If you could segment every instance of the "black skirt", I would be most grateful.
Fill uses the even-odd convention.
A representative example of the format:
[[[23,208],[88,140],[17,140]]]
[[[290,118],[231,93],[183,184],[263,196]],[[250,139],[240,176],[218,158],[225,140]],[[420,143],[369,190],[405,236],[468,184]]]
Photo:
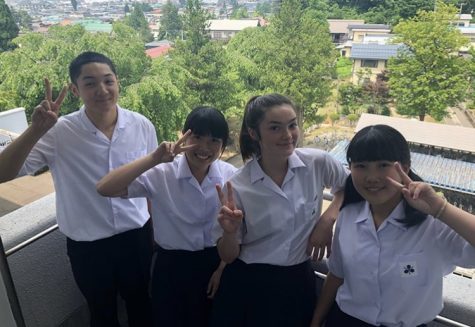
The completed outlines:
[[[316,277],[309,261],[293,266],[280,266],[265,264],[247,264],[238,259],[226,267],[223,273],[220,285],[214,301],[212,313],[211,326],[216,327],[252,326],[295,327],[308,327],[311,321],[316,302]]]

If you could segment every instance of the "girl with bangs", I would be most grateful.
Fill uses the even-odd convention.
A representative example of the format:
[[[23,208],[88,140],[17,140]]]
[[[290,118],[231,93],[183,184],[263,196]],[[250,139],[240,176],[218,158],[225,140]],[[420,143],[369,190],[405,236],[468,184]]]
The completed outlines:
[[[225,264],[221,263],[211,233],[212,226],[221,205],[215,187],[224,184],[236,171],[235,167],[218,159],[225,149],[229,136],[229,129],[223,114],[216,109],[209,107],[198,107],[191,111],[186,119],[183,129],[183,136],[176,142],[162,142],[154,152],[131,163],[117,168],[101,179],[97,185],[98,192],[103,196],[132,198],[137,197],[148,197],[151,202],[154,236],[157,247],[157,254],[152,274],[152,307],[154,326],[207,326],[211,307],[211,300],[218,287],[221,274]]]
[[[403,136],[394,128],[384,125],[373,125],[360,130],[351,141],[347,150],[347,160],[351,173],[346,182],[344,199],[336,226],[331,255],[329,259],[329,272],[314,313],[312,327],[352,326],[357,327],[375,326],[402,327],[424,326],[435,318],[443,308],[442,287],[443,277],[452,271],[456,266],[475,267],[475,216],[451,205],[411,170],[410,148]]]

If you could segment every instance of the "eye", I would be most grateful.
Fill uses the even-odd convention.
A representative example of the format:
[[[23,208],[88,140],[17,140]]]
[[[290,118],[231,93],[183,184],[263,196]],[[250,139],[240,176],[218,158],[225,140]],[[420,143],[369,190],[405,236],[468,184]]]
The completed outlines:
[[[289,126],[290,129],[294,129],[298,127],[298,125],[295,121],[293,124],[292,122]]]
[[[352,168],[361,169],[366,167],[366,165],[362,163],[351,163],[351,166]]]
[[[270,130],[273,131],[277,131],[281,128],[279,126],[275,125],[274,126],[270,126]]]
[[[116,83],[112,80],[107,80],[106,83],[108,85],[112,85]]]
[[[379,165],[380,168],[385,168],[392,167],[393,165],[393,163],[391,162],[380,162]]]

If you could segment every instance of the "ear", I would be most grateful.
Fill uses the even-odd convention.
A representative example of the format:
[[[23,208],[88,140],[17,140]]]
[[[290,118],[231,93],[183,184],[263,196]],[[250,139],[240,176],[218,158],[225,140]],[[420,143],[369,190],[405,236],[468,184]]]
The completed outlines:
[[[248,128],[248,132],[251,138],[255,141],[259,141],[259,136],[254,129]]]
[[[79,91],[77,87],[74,83],[71,83],[69,87],[71,92],[74,96],[79,97]]]

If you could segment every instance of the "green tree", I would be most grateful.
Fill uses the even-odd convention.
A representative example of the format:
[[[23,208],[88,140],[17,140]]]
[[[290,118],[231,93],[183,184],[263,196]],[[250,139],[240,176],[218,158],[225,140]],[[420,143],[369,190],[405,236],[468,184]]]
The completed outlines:
[[[18,36],[19,29],[15,22],[11,12],[8,6],[5,2],[5,0],[0,0],[0,52],[10,50],[14,48],[13,42],[11,42],[14,38]]]
[[[183,28],[181,19],[178,13],[178,7],[173,4],[170,0],[165,4],[162,9],[162,16],[160,22],[159,39],[169,39],[173,40],[177,38],[182,36]]]
[[[18,37],[14,41],[19,47],[12,51],[0,53],[0,81],[0,103],[12,103],[18,107],[26,107],[27,117],[31,115],[33,109],[44,97],[43,77],[47,77],[53,82],[53,91],[57,94],[64,84],[68,83],[68,64],[75,56],[84,51],[97,51],[108,55],[116,64],[122,89],[139,82],[143,76],[147,74],[151,61],[145,54],[142,42],[131,28],[121,23],[113,23],[113,33],[88,33],[80,24],[62,27],[58,26],[52,27],[47,35],[36,33],[27,33]],[[76,110],[80,104],[78,100],[70,94],[63,104],[61,113],[65,114]],[[1,98],[7,95],[14,97],[7,100]]]
[[[140,4],[135,4],[131,13],[125,19],[125,24],[133,28],[141,37],[144,43],[149,42],[153,40],[153,36],[151,32],[146,19],[144,13]]]
[[[456,15],[458,8],[438,2],[436,12],[420,11],[416,17],[402,22],[396,26],[394,30],[397,35],[395,42],[400,42],[406,45],[405,51],[400,51],[398,56],[389,60],[389,81],[391,93],[395,101],[398,113],[410,116],[417,116],[420,120],[424,120],[427,113],[438,121],[448,115],[447,107],[452,106],[464,98],[467,88],[467,77],[466,60],[458,55],[458,51],[462,46],[467,45],[468,41],[457,28],[450,24]]]
[[[361,86],[350,83],[346,83],[339,86],[338,91],[338,102],[342,107],[342,115],[348,115],[351,113],[356,113],[361,105],[362,95],[362,90]]]
[[[231,19],[238,19],[249,18],[249,15],[247,9],[243,6],[239,6],[235,8],[234,8],[231,15]]]
[[[77,11],[77,4],[78,6],[77,0],[71,0],[71,4],[73,8],[74,11]]]
[[[181,129],[186,116],[190,110],[189,104],[196,101],[190,98],[186,83],[190,76],[189,72],[180,67],[164,57],[160,57],[153,61],[150,74],[142,78],[139,82],[128,87],[121,97],[121,104],[129,108],[132,108],[146,116],[156,126],[157,136],[160,141],[169,140],[176,140],[177,136],[177,131]]]
[[[15,22],[20,28],[21,30],[26,31],[31,31],[32,29],[32,19],[26,11],[22,10],[16,10],[12,9],[11,11]]]
[[[201,0],[187,0],[183,21],[184,34],[185,36],[187,47],[193,54],[197,54],[204,45],[209,42],[210,38],[208,33],[210,14],[201,5]]]

